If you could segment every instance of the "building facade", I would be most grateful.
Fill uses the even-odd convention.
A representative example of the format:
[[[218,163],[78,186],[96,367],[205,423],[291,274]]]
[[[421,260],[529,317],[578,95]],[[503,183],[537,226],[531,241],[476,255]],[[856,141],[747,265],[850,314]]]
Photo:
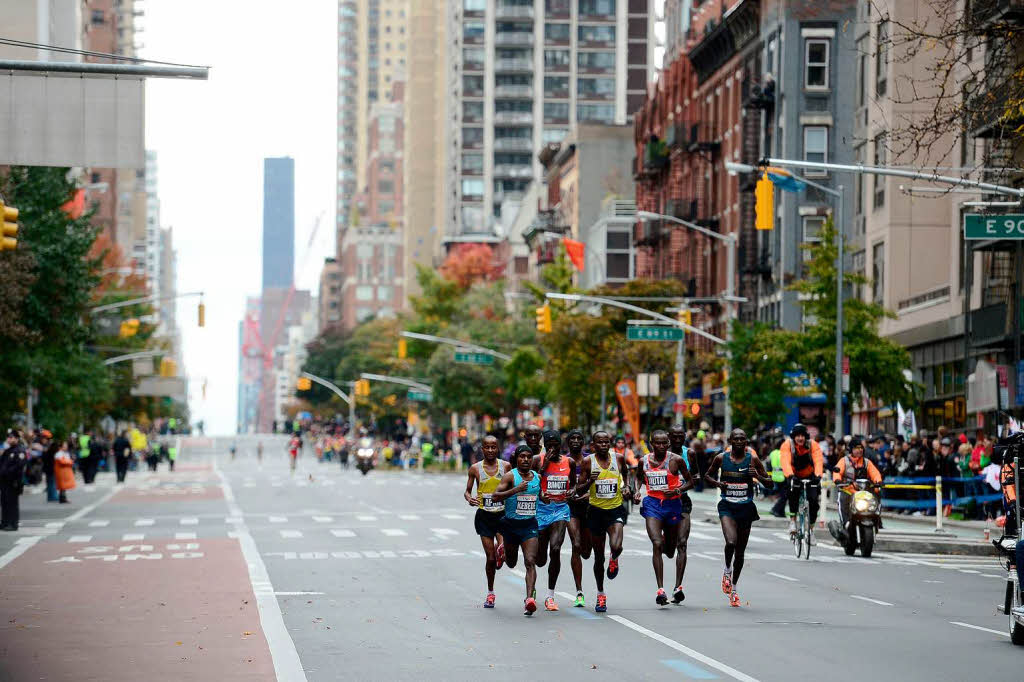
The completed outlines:
[[[294,279],[294,160],[289,157],[264,158],[263,217],[262,288],[288,288],[292,286]]]
[[[581,123],[625,124],[630,113],[642,104],[647,80],[653,72],[653,30],[655,15],[645,0],[468,0],[448,5],[449,101],[454,108],[447,117],[445,237],[451,240],[469,235],[493,235],[506,196],[520,197],[530,182],[541,180],[542,170],[535,157],[548,143],[561,141],[574,126]]]
[[[402,253],[403,243],[401,232],[385,225],[370,226],[352,226],[346,232],[343,240],[340,264],[344,279],[341,288],[341,320],[343,328],[350,329],[369,319],[393,316],[402,305],[405,296],[402,277],[403,257]]]
[[[317,297],[318,305],[318,328],[321,332],[337,325],[341,322],[341,286],[343,274],[341,265],[336,258],[331,257],[325,259],[321,272]]]

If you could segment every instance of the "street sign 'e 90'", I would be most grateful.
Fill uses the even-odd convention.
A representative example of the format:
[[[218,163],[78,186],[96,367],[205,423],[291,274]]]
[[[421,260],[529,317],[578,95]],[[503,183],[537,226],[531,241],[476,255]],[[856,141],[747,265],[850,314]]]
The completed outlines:
[[[634,340],[665,341],[679,341],[683,339],[683,330],[677,327],[635,326],[627,327],[627,340]]]
[[[1020,214],[986,215],[978,214],[964,214],[964,229],[965,239],[971,240],[1010,239],[1024,239],[1024,215]]]
[[[461,351],[455,351],[453,360],[457,363],[471,364],[490,365],[495,361],[492,355],[484,353]]]

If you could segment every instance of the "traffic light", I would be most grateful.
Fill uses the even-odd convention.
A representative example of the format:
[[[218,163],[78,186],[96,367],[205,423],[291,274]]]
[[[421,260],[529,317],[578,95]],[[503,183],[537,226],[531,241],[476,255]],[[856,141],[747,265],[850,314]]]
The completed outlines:
[[[17,235],[19,227],[18,222],[19,210],[13,207],[7,206],[0,200],[0,222],[2,222],[2,236],[0,236],[0,251],[7,250],[14,250],[17,245]]]
[[[400,338],[398,341],[397,355],[399,359],[407,359],[407,340],[404,338]]]
[[[355,382],[355,394],[358,396],[368,396],[370,393],[370,382],[364,379],[360,379]]]
[[[772,230],[774,226],[774,184],[769,178],[766,171],[757,183],[755,189],[755,209],[756,215],[755,226],[757,230]]]
[[[160,377],[175,377],[177,372],[176,362],[169,358],[165,357],[161,359],[160,370]]]
[[[678,321],[688,326],[692,326],[692,312],[687,308],[682,308],[677,312],[677,317]]]
[[[311,390],[312,383],[310,379],[306,377],[299,377],[297,380],[297,389],[300,391],[307,391]]]
[[[543,333],[552,333],[552,323],[550,306],[546,303],[546,304],[536,309],[536,321],[537,331]]]
[[[674,392],[677,396],[680,391],[680,372],[674,372]]]
[[[202,301],[198,305],[198,326],[201,328],[205,327],[205,305]]]
[[[131,318],[122,321],[119,330],[119,337],[124,338],[134,336],[137,334],[140,324],[139,318]]]

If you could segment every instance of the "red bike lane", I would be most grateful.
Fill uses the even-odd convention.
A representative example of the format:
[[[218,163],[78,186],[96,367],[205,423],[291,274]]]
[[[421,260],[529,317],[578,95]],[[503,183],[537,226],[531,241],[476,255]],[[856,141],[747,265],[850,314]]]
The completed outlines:
[[[227,536],[227,526],[219,527],[214,537],[179,539],[166,528],[138,534],[120,533],[136,518],[172,509],[194,513],[215,506],[222,515],[225,510],[223,496],[215,481],[196,472],[148,475],[141,486],[122,489],[87,516],[35,544],[0,570],[0,680],[71,679],[135,680],[142,679],[275,679],[273,662],[263,629],[247,566],[238,540]],[[113,527],[92,536],[73,536],[91,517],[116,516]],[[159,491],[184,489],[189,493],[163,494]]]

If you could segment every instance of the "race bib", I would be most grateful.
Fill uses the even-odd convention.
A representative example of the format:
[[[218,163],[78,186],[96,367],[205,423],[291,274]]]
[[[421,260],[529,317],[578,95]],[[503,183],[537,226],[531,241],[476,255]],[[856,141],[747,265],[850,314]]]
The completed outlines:
[[[595,482],[596,492],[596,497],[600,499],[611,499],[616,498],[618,486],[618,481],[614,479],[606,479],[604,480],[599,480]]]
[[[532,495],[520,494],[517,496],[516,509],[516,515],[522,517],[535,517],[536,515],[537,495]]]
[[[668,491],[667,472],[663,471],[648,471],[646,474],[646,484],[649,491]]]
[[[563,496],[567,493],[568,485],[568,475],[550,475],[546,477],[546,489],[548,494],[552,496]]]
[[[745,483],[728,483],[726,491],[726,500],[746,501],[749,496],[749,486]]]
[[[496,511],[503,510],[504,506],[503,502],[495,501],[491,493],[483,493],[483,510],[492,512]]]

